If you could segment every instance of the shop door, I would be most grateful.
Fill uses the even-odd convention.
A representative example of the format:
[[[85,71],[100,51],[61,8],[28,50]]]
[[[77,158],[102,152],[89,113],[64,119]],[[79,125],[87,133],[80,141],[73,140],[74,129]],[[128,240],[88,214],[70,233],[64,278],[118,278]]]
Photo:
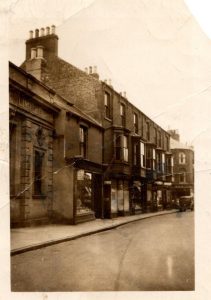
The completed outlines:
[[[104,201],[104,218],[110,218],[111,216],[111,185],[104,185],[104,191],[103,195]]]
[[[97,218],[101,218],[103,217],[102,206],[102,176],[98,174],[93,174],[93,193],[94,207],[95,217]]]

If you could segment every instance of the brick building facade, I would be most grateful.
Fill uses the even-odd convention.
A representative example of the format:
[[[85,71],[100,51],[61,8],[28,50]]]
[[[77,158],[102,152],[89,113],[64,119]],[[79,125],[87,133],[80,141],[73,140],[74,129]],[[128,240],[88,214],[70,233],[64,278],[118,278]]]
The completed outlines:
[[[171,136],[170,141],[171,149],[173,160],[173,174],[172,193],[172,197],[175,202],[178,201],[181,196],[194,196],[194,152],[193,147],[186,144],[180,142],[180,136],[176,130],[168,130]]]
[[[119,93],[111,86],[110,82],[102,82],[95,67],[89,67],[85,72],[58,57],[58,37],[55,32],[55,26],[35,31],[35,36],[30,31],[30,38],[26,42],[26,58],[20,68],[10,64],[10,90],[11,98],[10,103],[11,115],[10,120],[11,126],[19,135],[14,138],[11,130],[11,216],[13,224],[26,224],[40,220],[75,223],[96,218],[109,218],[121,215],[126,215],[171,208],[172,168],[172,155],[170,149],[170,134],[163,129],[129,101],[126,96]],[[31,105],[21,106],[23,101],[14,101],[15,96],[20,99],[27,98]],[[41,183],[40,177],[44,176],[45,182]],[[36,184],[39,194],[35,195]],[[17,166],[13,164],[13,160],[18,161]],[[21,89],[21,97],[17,95]],[[17,90],[13,93],[14,85]],[[14,185],[16,190],[13,197]]]

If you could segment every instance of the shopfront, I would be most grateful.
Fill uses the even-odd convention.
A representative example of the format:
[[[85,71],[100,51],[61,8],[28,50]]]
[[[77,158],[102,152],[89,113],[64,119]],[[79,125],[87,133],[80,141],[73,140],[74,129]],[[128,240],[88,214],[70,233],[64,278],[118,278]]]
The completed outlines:
[[[96,164],[90,162],[84,161],[79,161],[74,164],[78,167],[74,169],[74,224],[90,220],[97,218],[101,218],[103,213],[102,196],[102,182],[101,167]]]
[[[130,213],[129,191],[129,185],[128,180],[122,179],[113,179],[109,181],[104,181],[104,218],[110,218],[120,216],[129,215]]]

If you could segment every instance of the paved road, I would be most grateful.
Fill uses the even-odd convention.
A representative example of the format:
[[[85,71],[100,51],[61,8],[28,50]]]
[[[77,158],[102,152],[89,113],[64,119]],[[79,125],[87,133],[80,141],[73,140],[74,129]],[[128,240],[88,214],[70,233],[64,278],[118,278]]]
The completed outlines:
[[[190,290],[194,289],[194,212],[185,212],[151,218],[124,225],[115,229],[56,245],[18,255],[11,258],[11,265],[12,287],[12,291],[121,291]]]

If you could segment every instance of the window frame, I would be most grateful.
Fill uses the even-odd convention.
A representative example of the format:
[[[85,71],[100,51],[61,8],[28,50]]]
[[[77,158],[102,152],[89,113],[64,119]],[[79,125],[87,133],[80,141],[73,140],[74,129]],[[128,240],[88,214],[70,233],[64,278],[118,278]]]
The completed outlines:
[[[88,136],[88,128],[86,126],[82,125],[80,125],[79,128],[79,152],[80,154],[83,158],[87,158],[87,152]],[[82,136],[82,140],[81,138]]]
[[[106,91],[104,91],[104,109],[105,113],[104,111],[105,118],[111,119],[111,94]]]

